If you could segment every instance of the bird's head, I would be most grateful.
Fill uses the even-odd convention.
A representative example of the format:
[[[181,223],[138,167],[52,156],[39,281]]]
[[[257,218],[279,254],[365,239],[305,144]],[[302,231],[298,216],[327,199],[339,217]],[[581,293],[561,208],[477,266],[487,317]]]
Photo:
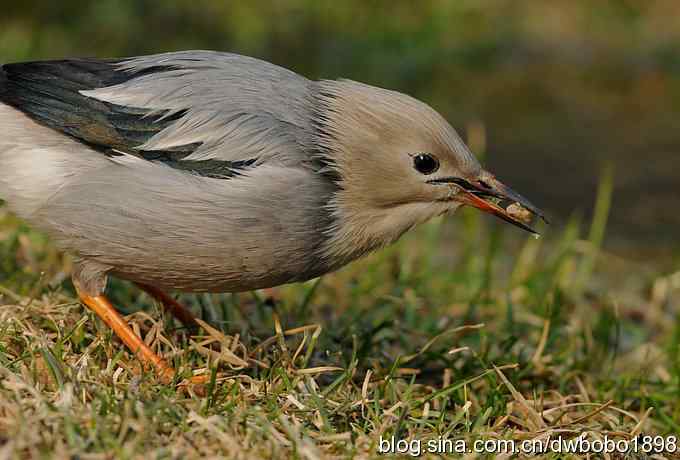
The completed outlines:
[[[448,122],[429,106],[407,95],[347,80],[320,82],[317,118],[317,142],[336,176],[339,187],[330,205],[336,218],[327,250],[334,256],[351,258],[392,242],[413,226],[437,215],[468,205],[492,214],[524,230],[535,232],[526,224],[532,215],[545,219],[543,213],[526,199],[502,183],[482,167]]]

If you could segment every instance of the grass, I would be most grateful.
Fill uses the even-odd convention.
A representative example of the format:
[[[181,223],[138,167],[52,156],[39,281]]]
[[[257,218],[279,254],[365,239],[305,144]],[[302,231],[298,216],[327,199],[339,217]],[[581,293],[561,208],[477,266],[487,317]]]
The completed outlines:
[[[611,192],[611,179],[604,179],[592,225],[583,240],[578,219],[551,228],[546,239],[534,240],[470,211],[432,222],[409,234],[395,246],[316,281],[279,288],[275,304],[259,293],[185,296],[178,297],[206,322],[201,331],[187,331],[165,315],[158,305],[125,282],[112,281],[109,293],[149,345],[174,363],[180,374],[171,386],[141,371],[135,359],[99,320],[79,304],[68,281],[69,259],[60,255],[47,239],[0,209],[0,458],[157,459],[204,458],[374,458],[380,456],[381,439],[406,439],[413,451],[428,440],[507,439],[587,438],[640,439],[641,435],[672,435],[680,432],[680,325],[677,321],[680,274],[665,275],[618,259],[601,251]],[[194,372],[210,375],[208,385],[189,387],[180,383]],[[671,452],[653,458],[673,458]],[[544,458],[565,458],[555,453]]]

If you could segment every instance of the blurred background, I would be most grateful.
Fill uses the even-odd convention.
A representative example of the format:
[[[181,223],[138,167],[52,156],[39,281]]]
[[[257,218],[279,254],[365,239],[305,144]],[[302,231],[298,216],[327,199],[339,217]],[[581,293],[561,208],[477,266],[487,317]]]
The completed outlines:
[[[45,1],[28,0],[4,3],[0,26],[0,62],[79,56],[116,57],[184,49],[212,49],[230,51],[266,59],[312,78],[349,78],[405,92],[424,100],[441,112],[499,177],[549,211],[558,229],[573,216],[581,216],[584,224],[590,221],[602,172],[610,165],[614,184],[605,248],[629,260],[676,265],[679,244],[680,98],[680,4],[677,0],[557,1],[464,0],[448,1],[386,2],[298,0],[294,1],[152,0]]]
[[[422,0],[418,1],[326,0],[0,0],[0,62],[77,57],[119,57],[189,49],[210,49],[235,52],[268,60],[312,78],[349,78],[411,94],[439,110],[497,176],[550,213],[552,223],[541,240],[472,209],[421,226],[393,245],[318,281],[280,287],[273,302],[263,293],[181,295],[178,299],[213,326],[236,336],[272,370],[254,367],[239,394],[232,383],[197,405],[192,398],[158,398],[142,385],[118,386],[120,346],[99,338],[103,331],[77,303],[69,278],[71,263],[44,236],[0,207],[0,369],[11,369],[0,391],[1,413],[17,414],[14,432],[0,431],[0,437],[53,453],[67,446],[127,457],[140,450],[149,456],[154,446],[230,444],[243,435],[254,445],[275,425],[281,433],[303,433],[305,443],[291,443],[302,456],[308,440],[335,439],[351,430],[353,441],[381,435],[404,402],[396,427],[450,434],[512,430],[528,416],[494,378],[461,380],[488,373],[492,363],[520,365],[508,376],[529,401],[540,402],[540,418],[557,409],[544,404],[583,402],[584,416],[556,414],[554,426],[597,433],[680,432],[680,43],[680,0]],[[305,346],[304,365],[342,367],[346,373],[318,378],[321,398],[296,395],[310,410],[301,411],[277,393],[300,377],[279,333],[279,317],[284,328],[321,324]],[[156,304],[128,283],[112,278],[109,293],[114,303],[159,344],[162,324],[172,344],[189,344],[188,331],[149,319],[163,317]],[[11,385],[34,374],[48,382],[48,364],[58,385],[76,383],[76,398]],[[205,361],[194,346],[185,355],[164,342],[161,348],[185,370]],[[408,398],[440,394],[427,421]],[[357,416],[356,400],[366,401],[367,368],[374,372],[371,404]],[[193,413],[210,421],[210,432],[194,429]],[[299,334],[289,337],[288,350],[303,350],[308,331],[297,349]],[[639,424],[603,408],[640,416]],[[294,412],[291,425],[282,425],[287,407]],[[236,435],[219,431],[233,423]],[[314,425],[323,436],[305,434]],[[514,414],[506,426],[506,409]],[[591,403],[606,402],[591,412]]]

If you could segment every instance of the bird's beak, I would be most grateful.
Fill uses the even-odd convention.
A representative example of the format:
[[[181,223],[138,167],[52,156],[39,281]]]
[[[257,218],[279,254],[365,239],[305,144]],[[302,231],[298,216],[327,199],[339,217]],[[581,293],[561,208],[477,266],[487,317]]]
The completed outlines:
[[[548,223],[543,211],[534,205],[528,200],[501,182],[492,175],[485,172],[480,175],[480,179],[475,181],[469,181],[465,179],[452,177],[430,180],[430,184],[455,184],[460,190],[456,195],[455,200],[474,207],[498,217],[507,222],[534,234],[539,234],[528,225],[533,215]]]

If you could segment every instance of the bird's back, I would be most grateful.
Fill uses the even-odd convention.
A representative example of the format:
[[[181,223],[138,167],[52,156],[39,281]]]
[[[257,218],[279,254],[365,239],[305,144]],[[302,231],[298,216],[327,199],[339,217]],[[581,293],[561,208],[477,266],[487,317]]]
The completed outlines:
[[[166,151],[173,159],[186,157],[193,153],[192,160],[213,158],[237,160],[250,154],[272,153],[284,142],[304,143],[310,129],[311,89],[312,82],[288,70],[260,60],[233,54],[202,51],[170,53],[117,60],[76,59],[5,64],[0,71],[0,102],[19,110],[39,123],[101,150],[120,150],[130,153]],[[252,136],[265,132],[280,135],[254,142]],[[156,155],[155,159],[166,160],[164,156]]]
[[[120,60],[70,60],[3,65],[0,77],[0,198],[7,199],[12,209],[38,227],[50,233],[62,247],[112,273],[131,279],[174,289],[235,291],[269,286],[316,276],[329,268],[317,257],[331,219],[324,207],[336,186],[321,174],[309,147],[313,107],[312,82],[296,74],[266,62],[231,54],[207,52],[182,52]]]

